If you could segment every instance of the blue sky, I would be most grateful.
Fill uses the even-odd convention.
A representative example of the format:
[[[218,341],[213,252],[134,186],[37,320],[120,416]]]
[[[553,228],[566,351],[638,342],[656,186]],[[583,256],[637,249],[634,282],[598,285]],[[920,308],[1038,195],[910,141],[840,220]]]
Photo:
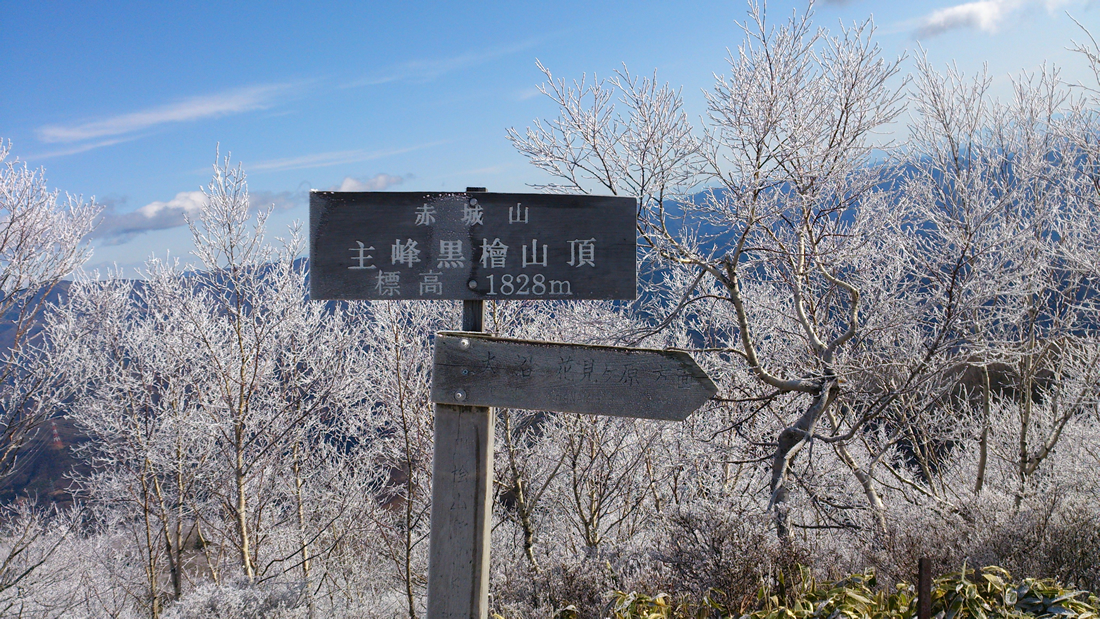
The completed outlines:
[[[741,42],[736,22],[745,20],[746,5],[740,0],[721,2],[478,2],[238,3],[193,1],[177,3],[57,2],[4,2],[0,68],[0,136],[13,142],[13,154],[46,172],[50,184],[70,193],[94,197],[108,207],[89,267],[136,267],[152,254],[187,256],[191,237],[181,217],[198,206],[198,189],[208,181],[217,146],[245,166],[254,198],[276,206],[271,232],[278,235],[290,221],[307,219],[307,189],[463,190],[467,185],[487,186],[491,191],[525,191],[527,184],[546,180],[508,145],[504,131],[556,113],[534,88],[543,80],[534,63],[537,58],[561,78],[608,74],[625,62],[633,73],[657,72],[658,79],[682,87],[688,110],[696,119],[705,111],[702,94],[725,69],[726,50]],[[1045,61],[1061,66],[1067,80],[1090,82],[1083,60],[1064,48],[1086,38],[1067,12],[1100,37],[1100,3],[1090,0],[1013,0],[882,2],[866,0],[835,0],[815,5],[815,24],[831,28],[874,15],[879,43],[890,57],[922,47],[939,67],[953,61],[969,73],[987,63],[998,93],[1007,97],[1008,76],[1036,69]],[[769,2],[768,13],[776,24],[805,2]]]

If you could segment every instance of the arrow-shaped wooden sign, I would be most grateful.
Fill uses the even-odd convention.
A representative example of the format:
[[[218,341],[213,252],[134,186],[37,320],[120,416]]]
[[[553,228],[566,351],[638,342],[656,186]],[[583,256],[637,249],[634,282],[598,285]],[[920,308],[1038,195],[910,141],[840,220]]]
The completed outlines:
[[[479,332],[440,332],[436,334],[431,398],[436,404],[427,618],[432,619],[485,618],[487,614],[494,415],[489,407],[529,409],[680,421],[716,394],[716,386],[686,352],[567,344],[491,337]]]
[[[441,332],[436,335],[431,398],[441,404],[529,409],[681,421],[718,392],[712,381],[686,352],[678,351],[582,345],[499,338],[471,332]]]

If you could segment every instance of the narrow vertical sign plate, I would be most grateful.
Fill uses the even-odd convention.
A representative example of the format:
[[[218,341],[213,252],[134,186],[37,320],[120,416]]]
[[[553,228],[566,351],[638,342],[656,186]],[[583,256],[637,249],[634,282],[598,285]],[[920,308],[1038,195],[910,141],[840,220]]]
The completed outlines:
[[[587,299],[636,299],[636,202],[634,198],[570,195],[479,193],[367,192],[313,192],[310,196],[310,294],[312,299],[462,300]]]

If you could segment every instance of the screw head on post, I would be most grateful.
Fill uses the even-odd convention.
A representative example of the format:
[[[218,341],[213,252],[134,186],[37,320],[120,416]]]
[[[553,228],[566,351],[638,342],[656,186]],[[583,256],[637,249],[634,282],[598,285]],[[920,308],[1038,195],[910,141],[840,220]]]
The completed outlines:
[[[466,392],[463,390],[457,390],[454,395],[455,400],[460,402],[465,401],[466,397]]]

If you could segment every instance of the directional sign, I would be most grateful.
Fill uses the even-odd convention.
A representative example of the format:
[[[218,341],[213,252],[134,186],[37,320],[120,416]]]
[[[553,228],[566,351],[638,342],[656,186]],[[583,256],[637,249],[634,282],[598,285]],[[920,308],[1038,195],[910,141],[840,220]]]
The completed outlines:
[[[465,300],[594,299],[636,299],[636,199],[627,197],[531,194],[388,192],[312,192],[310,196],[310,294],[313,299]]]
[[[497,338],[470,332],[441,332],[436,335],[431,397],[434,402],[453,405],[488,406],[681,421],[717,393],[717,387],[686,352],[675,351],[581,345]]]

